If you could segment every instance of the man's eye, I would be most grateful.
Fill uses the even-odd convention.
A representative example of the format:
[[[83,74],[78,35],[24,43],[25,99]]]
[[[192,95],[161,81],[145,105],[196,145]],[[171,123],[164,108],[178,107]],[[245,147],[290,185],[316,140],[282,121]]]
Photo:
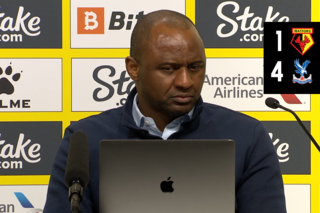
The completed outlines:
[[[171,71],[173,69],[170,67],[163,67],[162,70],[167,71]]]
[[[199,70],[201,66],[199,65],[192,65],[188,68],[191,69],[192,71],[196,71]]]
[[[201,63],[196,63],[198,64],[193,64],[189,66],[189,69],[192,71],[198,71],[202,69],[204,65]]]

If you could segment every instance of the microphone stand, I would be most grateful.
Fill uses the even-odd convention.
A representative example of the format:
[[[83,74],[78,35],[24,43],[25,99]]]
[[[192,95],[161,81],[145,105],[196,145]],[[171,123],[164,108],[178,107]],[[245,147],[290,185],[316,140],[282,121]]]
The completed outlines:
[[[71,213],[82,213],[82,211],[80,207],[80,203],[82,200],[83,193],[83,189],[79,181],[74,181],[69,189],[69,199],[71,203],[70,205]]]
[[[295,112],[294,112],[290,109],[287,108],[283,106],[278,103],[274,103],[275,106],[276,104],[276,106],[289,112],[294,115],[294,116],[305,132],[309,137],[313,143],[315,147],[316,147],[319,152],[320,152],[320,147],[313,137],[306,128],[303,124],[299,117],[297,116]]]

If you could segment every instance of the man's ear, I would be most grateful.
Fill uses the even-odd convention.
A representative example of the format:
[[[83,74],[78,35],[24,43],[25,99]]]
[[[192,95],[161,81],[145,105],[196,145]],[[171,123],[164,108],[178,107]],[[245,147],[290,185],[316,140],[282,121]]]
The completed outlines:
[[[128,56],[129,57],[126,57],[125,61],[126,65],[126,69],[130,77],[133,81],[137,81],[139,78],[139,65],[137,61],[132,57]]]

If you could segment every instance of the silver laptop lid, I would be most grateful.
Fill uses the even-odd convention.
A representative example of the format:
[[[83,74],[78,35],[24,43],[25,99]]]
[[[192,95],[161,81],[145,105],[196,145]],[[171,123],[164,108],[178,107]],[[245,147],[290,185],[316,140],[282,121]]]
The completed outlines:
[[[99,193],[100,213],[190,213],[200,212],[203,213],[211,213],[215,212],[224,213],[234,213],[235,209],[235,146],[233,140],[113,140],[103,140],[100,144],[100,186]]]

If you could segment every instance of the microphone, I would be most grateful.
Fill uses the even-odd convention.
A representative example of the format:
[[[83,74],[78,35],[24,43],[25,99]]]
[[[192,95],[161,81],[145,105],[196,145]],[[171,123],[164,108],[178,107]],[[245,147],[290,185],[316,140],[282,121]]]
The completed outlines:
[[[70,208],[72,213],[82,212],[80,208],[80,203],[82,200],[83,192],[83,188],[85,188],[89,182],[89,150],[88,139],[85,133],[81,132],[82,131],[77,131],[72,134],[70,138],[69,150],[66,168],[65,175],[65,182],[69,189],[69,193],[68,197],[71,204]]]
[[[280,106],[279,101],[273,98],[270,98],[270,97],[266,99],[265,102],[266,105],[271,108],[276,109]]]
[[[320,153],[320,147],[313,137],[303,124],[302,122],[295,112],[290,109],[287,108],[281,105],[280,105],[279,101],[273,98],[270,97],[265,100],[265,104],[269,107],[275,109],[279,108],[284,109],[284,110],[289,112],[294,115],[294,116],[300,125],[306,133],[313,143],[314,145],[318,150]]]

